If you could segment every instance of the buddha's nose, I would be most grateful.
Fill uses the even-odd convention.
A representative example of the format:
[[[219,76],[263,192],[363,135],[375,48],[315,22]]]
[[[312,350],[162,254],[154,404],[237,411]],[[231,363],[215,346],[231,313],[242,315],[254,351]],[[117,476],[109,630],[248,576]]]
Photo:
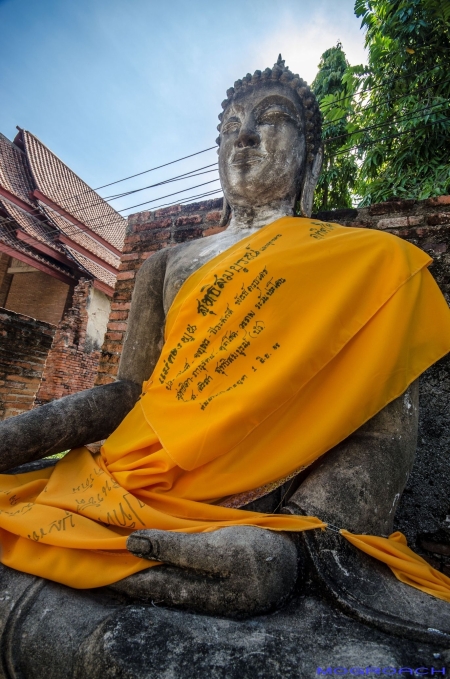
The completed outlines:
[[[260,137],[256,131],[250,127],[243,126],[240,131],[239,135],[235,143],[237,148],[248,148],[255,147],[259,146],[260,142]]]

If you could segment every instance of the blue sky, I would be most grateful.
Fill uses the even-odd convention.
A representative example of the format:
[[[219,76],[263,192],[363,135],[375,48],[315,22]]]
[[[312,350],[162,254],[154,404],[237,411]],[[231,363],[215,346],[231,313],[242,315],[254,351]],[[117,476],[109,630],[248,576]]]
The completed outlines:
[[[0,131],[12,140],[18,125],[31,131],[88,183],[95,187],[214,145],[218,113],[227,88],[246,73],[272,65],[280,51],[292,70],[309,82],[313,81],[321,54],[340,39],[351,64],[365,62],[364,36],[353,13],[353,0],[189,0],[0,0],[0,24],[3,30],[0,45]],[[101,191],[103,196],[140,187],[215,162],[217,157],[214,150],[183,162]],[[154,189],[112,202],[116,208],[122,208],[214,178],[213,174]],[[212,184],[191,193],[216,188],[217,184]]]

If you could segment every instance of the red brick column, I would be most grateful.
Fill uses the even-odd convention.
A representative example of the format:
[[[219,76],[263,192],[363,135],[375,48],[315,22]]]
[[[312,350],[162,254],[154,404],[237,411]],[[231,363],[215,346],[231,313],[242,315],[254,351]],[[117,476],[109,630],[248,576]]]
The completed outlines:
[[[80,279],[79,284],[75,287],[71,307],[57,326],[53,342],[43,374],[41,383],[37,393],[35,405],[41,405],[53,400],[94,386],[100,358],[100,351],[90,351],[86,344],[86,331],[88,319],[87,304],[92,283],[84,279]]]

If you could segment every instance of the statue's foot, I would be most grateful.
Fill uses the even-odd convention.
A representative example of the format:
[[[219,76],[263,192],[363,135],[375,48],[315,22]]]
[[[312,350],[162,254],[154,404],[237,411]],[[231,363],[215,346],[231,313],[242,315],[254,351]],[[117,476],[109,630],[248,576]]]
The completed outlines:
[[[302,535],[302,540],[312,564],[315,577],[320,583],[324,593],[336,603],[347,613],[363,622],[388,632],[414,640],[423,641],[450,642],[450,604],[418,590],[397,580],[388,566],[359,551],[342,536],[337,533],[328,531],[305,531]]]
[[[158,530],[143,530],[133,533],[128,539],[127,546],[130,552],[142,558],[161,561],[164,565],[154,567],[128,577],[111,586],[115,590],[126,594],[134,599],[149,601],[156,605],[181,607],[199,612],[240,618],[265,613],[283,604],[293,592],[299,573],[297,550],[293,541],[284,534],[246,526],[224,528],[210,533],[193,534],[175,533]]]

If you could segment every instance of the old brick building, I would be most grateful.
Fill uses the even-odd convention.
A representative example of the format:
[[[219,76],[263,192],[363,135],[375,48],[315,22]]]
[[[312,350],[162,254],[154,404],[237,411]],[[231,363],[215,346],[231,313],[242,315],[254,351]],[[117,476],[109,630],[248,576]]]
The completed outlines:
[[[95,376],[112,296],[119,267],[125,232],[125,220],[106,202],[30,132],[20,129],[13,142],[0,134],[0,308],[0,407],[0,418],[16,414],[32,407],[37,393],[37,403],[43,403],[64,394],[92,386]],[[41,342],[35,342],[36,334],[53,335],[53,343],[50,351],[44,336]],[[18,361],[14,347],[20,345],[22,361]],[[43,347],[47,347],[46,356],[42,355]],[[26,349],[28,337],[29,357]],[[24,392],[25,381],[29,386]]]

